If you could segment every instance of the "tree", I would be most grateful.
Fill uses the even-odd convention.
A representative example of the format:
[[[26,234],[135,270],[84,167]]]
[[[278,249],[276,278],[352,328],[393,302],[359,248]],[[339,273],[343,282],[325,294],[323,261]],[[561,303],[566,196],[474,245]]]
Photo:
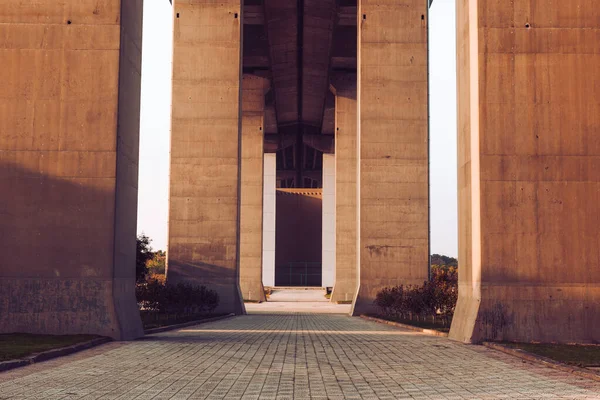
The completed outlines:
[[[438,254],[435,254],[431,255],[431,264],[433,265],[453,267],[457,267],[458,266],[458,262],[456,258],[450,257],[443,255]]]
[[[154,274],[158,274],[160,275],[165,274],[166,264],[166,251],[159,250],[153,253],[153,257],[147,261],[146,265],[149,273]]]
[[[150,245],[151,240],[147,235],[142,234],[137,237],[136,246],[136,278],[137,282],[143,282],[145,279],[148,272],[147,263],[152,258],[154,254]]]

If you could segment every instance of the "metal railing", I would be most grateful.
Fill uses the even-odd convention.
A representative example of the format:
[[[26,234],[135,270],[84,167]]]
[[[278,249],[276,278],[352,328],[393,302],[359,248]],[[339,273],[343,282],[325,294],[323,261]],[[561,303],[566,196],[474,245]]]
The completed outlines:
[[[292,286],[307,287],[311,286],[320,287],[322,283],[322,263],[318,262],[289,262],[289,263],[277,266],[275,276],[276,286]]]

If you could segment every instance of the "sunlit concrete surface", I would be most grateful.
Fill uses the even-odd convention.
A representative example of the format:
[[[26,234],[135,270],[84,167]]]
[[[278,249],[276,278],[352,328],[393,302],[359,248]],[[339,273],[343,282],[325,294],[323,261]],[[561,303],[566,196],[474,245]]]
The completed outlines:
[[[283,289],[272,289],[272,291],[269,300],[271,302],[328,302],[328,300],[325,296],[326,293],[324,289],[318,288],[297,289],[289,288]]]
[[[269,301],[260,304],[252,303],[246,303],[246,311],[250,314],[286,314],[303,313],[326,314],[342,314],[349,315],[351,308],[351,304],[339,304],[331,303],[325,297],[325,289],[274,289],[270,296]]]
[[[443,338],[431,337],[342,315],[296,314],[280,315],[247,315],[152,336],[133,342],[112,343],[71,356],[0,374],[0,398],[7,399],[356,399],[600,399],[600,383],[541,366],[525,363],[519,359],[478,346],[466,345]]]

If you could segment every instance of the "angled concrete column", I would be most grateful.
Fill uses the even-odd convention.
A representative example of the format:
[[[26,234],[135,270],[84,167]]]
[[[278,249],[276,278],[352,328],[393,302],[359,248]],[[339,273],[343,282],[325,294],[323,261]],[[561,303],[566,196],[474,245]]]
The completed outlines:
[[[335,180],[336,216],[336,264],[335,283],[331,298],[331,302],[350,301],[354,299],[357,287],[357,211],[356,207],[357,201],[356,183],[357,179],[357,143],[356,139],[357,128],[356,74],[336,74],[332,76],[332,84],[335,95]]]
[[[576,0],[542,5],[534,1],[490,2],[474,0],[457,1],[459,113],[459,300],[450,334],[452,338],[467,342],[494,340],[558,342],[598,342],[600,338],[600,258],[598,250],[600,231],[600,209],[598,205],[600,189],[600,114],[598,24],[600,9],[588,0]]]
[[[276,198],[277,174],[276,153],[266,153],[264,156],[264,171],[263,194],[263,272],[262,277],[263,281],[263,285],[271,287],[275,286],[275,256],[276,214]]]
[[[171,172],[167,283],[187,282],[205,286],[218,291],[220,298],[219,312],[244,313],[239,286],[239,177],[241,120],[240,115],[240,83],[241,13],[240,0],[227,0],[216,2],[209,0],[175,0],[174,7],[173,109],[172,116]]]
[[[335,193],[335,154],[323,154],[323,185],[322,192],[323,196],[322,211],[322,278],[321,287],[333,287],[335,282],[336,256],[336,233],[335,229],[336,217],[335,208],[336,210]]]
[[[0,181],[0,283],[0,332],[24,332],[54,334],[90,333],[130,340],[143,334],[135,297],[135,267],[141,51],[142,45],[142,1],[122,1],[84,2],[72,0],[59,2],[26,2],[0,1],[0,28],[2,39],[0,51]]]
[[[265,94],[270,85],[269,79],[249,74],[244,74],[242,82],[242,98],[241,179],[240,234],[240,286],[242,294],[244,300],[256,301],[261,302],[266,300],[262,280],[262,256],[263,248],[262,244],[263,208],[263,184],[264,124]]]
[[[388,1],[379,3],[367,0],[359,0],[358,53],[358,146],[359,150],[358,179],[358,216],[359,288],[353,308],[353,315],[374,310],[373,301],[378,291],[383,287],[400,284],[422,284],[428,277],[428,99],[427,76],[427,2],[422,0]]]

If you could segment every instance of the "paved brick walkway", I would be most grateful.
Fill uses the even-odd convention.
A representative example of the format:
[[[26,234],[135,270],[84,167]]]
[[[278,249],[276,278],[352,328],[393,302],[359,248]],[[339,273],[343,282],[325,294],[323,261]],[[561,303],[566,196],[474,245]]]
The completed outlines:
[[[143,340],[127,343],[112,343],[79,354],[0,374],[0,399],[175,399],[402,399],[600,399],[600,383],[528,363],[482,347],[458,344],[443,338],[431,337],[341,315],[280,314],[276,315],[249,315],[147,337]]]

